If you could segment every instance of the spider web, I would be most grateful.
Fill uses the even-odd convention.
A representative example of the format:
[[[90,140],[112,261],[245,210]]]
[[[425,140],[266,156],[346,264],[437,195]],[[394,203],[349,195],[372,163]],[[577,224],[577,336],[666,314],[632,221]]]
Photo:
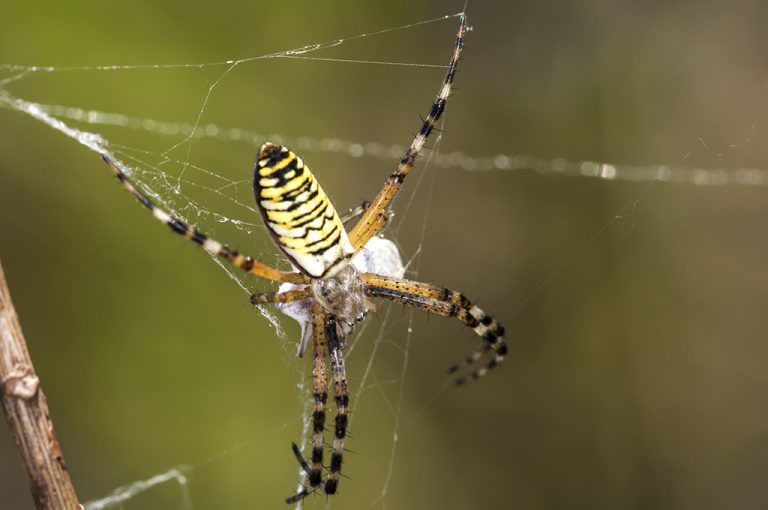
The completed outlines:
[[[428,72],[420,79],[428,93],[413,93],[417,111],[423,111],[436,90],[450,45],[430,40],[435,50],[427,59],[366,58],[372,50],[353,44],[440,27],[449,35],[454,28],[455,14],[250,57],[199,64],[168,64],[85,66],[50,66],[0,65],[0,106],[41,123],[93,152],[111,154],[148,196],[169,212],[220,240],[236,243],[246,253],[287,270],[286,264],[269,242],[250,194],[250,180],[237,165],[217,161],[226,153],[253,153],[264,140],[285,144],[305,158],[326,187],[326,177],[312,158],[351,168],[375,167],[375,177],[383,179],[406,146],[362,138],[296,135],[257,131],[248,123],[238,125],[214,120],[223,101],[233,102],[230,84],[240,72],[247,76],[254,66],[289,60],[289,70],[307,60],[319,65],[365,66],[384,73]],[[429,229],[435,226],[433,196],[441,171],[501,174],[530,170],[545,177],[562,176],[617,182],[641,183],[592,232],[577,243],[511,304],[514,317],[608,228],[635,214],[639,203],[656,187],[668,182],[696,187],[737,185],[757,188],[768,184],[768,169],[744,167],[708,168],[689,165],[690,154],[724,156],[751,142],[757,134],[758,122],[749,125],[738,143],[718,151],[703,138],[696,138],[675,164],[636,165],[561,158],[542,158],[499,151],[483,154],[444,149],[442,133],[435,136],[431,150],[420,162],[406,197],[398,199],[394,224],[385,235],[399,242],[401,231],[411,223],[419,225],[411,242],[403,250],[409,277],[429,281],[433,276],[422,253],[429,243]],[[379,314],[358,327],[346,350],[357,375],[352,395],[353,436],[347,445],[354,450],[361,406],[368,410],[371,394],[389,413],[388,459],[372,459],[369,454],[350,456],[356,470],[366,462],[384,463],[379,487],[370,491],[369,505],[387,507],[394,478],[402,436],[444,392],[445,382],[428,391],[415,409],[404,410],[415,330],[422,326],[413,312],[383,307]],[[265,307],[257,309],[281,343],[285,364],[295,369],[295,418],[276,422],[239,444],[219,450],[195,462],[179,464],[113,490],[110,495],[86,503],[86,508],[127,508],[147,492],[172,482],[180,487],[173,503],[182,508],[194,508],[194,477],[218,462],[274,441],[285,443],[308,435],[310,405],[306,363],[290,360],[295,349],[296,333],[282,329],[288,322]],[[173,82],[192,76],[202,90],[191,119],[180,121],[153,113],[120,113],[104,108],[35,100],[35,85],[39,80],[65,81],[100,75],[112,76],[117,84],[161,73],[171,74]],[[213,259],[245,295],[267,288]],[[443,127],[450,129],[456,120],[451,113],[460,96],[453,98]],[[391,373],[378,367],[382,357],[395,359]],[[118,185],[99,180],[100,193],[109,194]],[[350,56],[325,56],[328,50],[347,49]],[[268,73],[269,80],[277,80],[285,66]],[[357,204],[335,202],[341,213]],[[339,176],[328,179],[333,187],[342,188]],[[347,484],[356,484],[356,480],[342,480],[342,497]],[[322,505],[309,499],[306,506]],[[765,88],[758,99],[761,109]],[[466,147],[454,140],[450,146]],[[341,178],[360,179],[345,173]],[[270,127],[263,119],[257,125]],[[454,359],[444,357],[446,366]],[[337,506],[333,499],[324,504]]]

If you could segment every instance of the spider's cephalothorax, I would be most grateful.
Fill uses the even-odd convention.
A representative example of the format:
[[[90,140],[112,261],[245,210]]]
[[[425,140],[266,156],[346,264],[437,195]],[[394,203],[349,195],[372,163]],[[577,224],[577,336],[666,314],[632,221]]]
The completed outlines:
[[[254,188],[257,203],[268,229],[276,243],[299,271],[283,272],[235,251],[167,213],[133,185],[121,168],[108,153],[102,156],[126,190],[174,232],[198,244],[206,251],[251,274],[286,284],[277,292],[254,294],[250,301],[257,305],[268,303],[306,305],[313,356],[313,427],[311,459],[308,463],[294,443],[293,451],[307,477],[307,485],[286,501],[296,502],[318,490],[334,495],[340,479],[347,425],[349,397],[343,353],[344,339],[357,321],[362,320],[373,307],[369,298],[381,298],[401,303],[438,315],[455,318],[472,329],[483,340],[480,349],[450,368],[449,373],[460,373],[457,384],[480,378],[504,359],[508,348],[503,340],[504,327],[460,293],[444,287],[403,279],[401,274],[379,274],[376,269],[357,270],[354,258],[384,226],[388,217],[388,207],[412,169],[423,146],[445,109],[462,51],[466,26],[465,16],[461,12],[459,27],[447,72],[428,115],[395,170],[348,234],[335,209],[315,178],[300,158],[284,147],[266,142],[260,149],[254,173]],[[330,378],[333,389],[335,409],[334,438],[329,466],[323,465],[326,406]]]
[[[350,334],[354,325],[364,319],[367,313],[375,309],[367,294],[367,288],[364,281],[359,272],[352,264],[345,264],[343,268],[337,271],[333,277],[313,280],[311,286],[314,299],[321,304],[328,314],[333,315],[336,319],[338,330],[338,334],[342,339]]]

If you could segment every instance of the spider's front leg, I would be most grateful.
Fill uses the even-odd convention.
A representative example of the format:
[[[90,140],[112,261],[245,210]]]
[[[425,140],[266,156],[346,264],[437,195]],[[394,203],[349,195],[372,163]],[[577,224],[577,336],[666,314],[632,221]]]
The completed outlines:
[[[355,251],[359,251],[375,235],[382,229],[387,220],[387,209],[388,205],[401,188],[404,181],[412,169],[427,139],[434,129],[445,109],[447,102],[458,67],[464,42],[464,38],[467,28],[465,16],[463,12],[459,16],[460,21],[458,31],[456,35],[454,48],[445,77],[431,108],[420,129],[395,170],[387,179],[384,185],[360,219],[348,234]]]
[[[304,460],[296,444],[292,445],[293,451],[307,477],[307,485],[294,496],[287,498],[287,503],[294,503],[308,496],[322,486],[323,436],[325,424],[325,406],[327,398],[327,382],[325,358],[326,344],[330,360],[334,388],[335,414],[334,438],[329,469],[323,488],[325,493],[331,495],[337,492],[341,471],[348,418],[349,394],[344,360],[335,316],[327,313],[320,303],[314,302],[313,307],[313,334],[314,338],[313,383],[314,408],[313,415],[313,433],[311,465]]]
[[[330,466],[324,489],[327,495],[336,493],[341,473],[341,469],[348,417],[347,413],[349,402],[349,394],[344,360],[337,328],[335,316],[329,315],[326,324],[326,333],[330,355],[330,360],[334,386],[334,399],[336,408],[334,440]]]
[[[151,212],[154,218],[165,224],[175,233],[201,246],[206,252],[219,257],[248,273],[275,281],[301,284],[309,281],[306,275],[299,273],[285,273],[253,259],[252,257],[244,255],[213,239],[179,219],[174,217],[158,206],[135,186],[118,165],[106,154],[102,154],[102,158],[125,189],[140,203]]]
[[[326,326],[328,318],[326,311],[319,303],[314,302],[312,306],[313,346],[313,393],[314,405],[312,417],[313,427],[311,465],[307,464],[297,455],[300,463],[307,476],[307,485],[296,494],[286,499],[287,504],[294,503],[312,494],[322,483],[323,455],[325,420],[325,407],[327,399],[327,388],[328,384],[326,369],[326,337],[327,331]],[[293,448],[295,455],[298,449],[294,443]]]

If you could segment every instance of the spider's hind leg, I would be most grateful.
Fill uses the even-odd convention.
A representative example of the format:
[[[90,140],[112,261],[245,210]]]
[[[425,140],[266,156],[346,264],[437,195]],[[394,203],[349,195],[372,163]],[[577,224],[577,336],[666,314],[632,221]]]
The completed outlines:
[[[452,366],[448,371],[452,374],[462,371],[465,375],[460,376],[454,381],[458,386],[484,376],[504,359],[507,353],[507,346],[503,339],[504,329],[502,325],[458,292],[424,283],[366,273],[363,277],[367,287],[367,293],[373,297],[380,297],[412,306],[442,316],[456,318],[469,327],[483,340],[483,347],[462,361]],[[483,359],[487,359],[484,364],[467,373],[468,369]]]

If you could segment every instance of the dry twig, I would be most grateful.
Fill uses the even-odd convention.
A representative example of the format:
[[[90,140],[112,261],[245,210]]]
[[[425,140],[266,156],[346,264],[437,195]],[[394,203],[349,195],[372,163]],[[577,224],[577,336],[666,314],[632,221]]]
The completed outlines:
[[[78,501],[68,473],[60,447],[55,434],[45,396],[40,388],[40,381],[34,370],[5,278],[3,270],[0,264],[0,380],[2,384],[2,403],[15,443],[19,449],[30,480],[33,498],[38,509],[52,509],[79,510],[83,508]]]

